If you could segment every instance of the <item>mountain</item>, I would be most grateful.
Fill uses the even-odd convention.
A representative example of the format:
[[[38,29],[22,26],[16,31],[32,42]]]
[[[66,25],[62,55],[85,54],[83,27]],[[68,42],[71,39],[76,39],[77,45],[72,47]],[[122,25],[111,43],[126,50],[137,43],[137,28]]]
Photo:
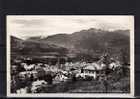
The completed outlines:
[[[39,36],[37,37],[31,37],[25,40],[24,41],[16,38],[14,38],[15,40],[13,41],[12,39],[12,42],[17,42],[13,45],[15,45],[17,49],[19,48],[23,50],[21,52],[24,54],[35,54],[39,53],[44,54],[50,52],[55,52],[63,54],[84,54],[92,56],[96,56],[96,55],[100,56],[101,55],[106,51],[107,51],[113,56],[120,56],[122,55],[122,51],[123,49],[125,53],[124,57],[125,55],[129,61],[130,53],[130,34],[129,30],[123,30],[107,31],[99,29],[91,28],[87,30],[82,30],[78,32],[75,32],[71,34],[59,34],[53,35],[46,37],[43,38]]]
[[[70,35],[66,34],[58,34],[56,35],[48,36],[47,38],[41,39],[42,42],[46,42],[52,44],[58,45],[63,47],[67,47],[65,46],[70,45],[71,41],[70,43],[71,38]]]
[[[23,48],[23,44],[24,40],[18,38],[13,36],[11,36],[11,41],[10,39],[11,44],[11,48],[12,52],[18,52]]]
[[[13,36],[11,36],[11,47],[12,55],[33,55],[31,56],[36,55],[34,56],[39,55],[45,55],[49,53],[50,55],[51,51],[54,55],[54,52],[58,54],[62,54],[66,52],[67,50],[68,49],[52,44],[45,43],[35,40],[23,40]]]
[[[44,43],[55,44],[55,45],[64,47],[69,49],[70,50],[75,50],[75,51],[88,53],[90,52],[92,53],[97,51],[102,52],[104,49],[109,48],[114,48],[120,49],[125,47],[129,48],[130,43],[129,40],[130,36],[129,35],[129,30],[124,30],[108,31],[103,31],[105,30],[91,28],[91,29],[86,30],[82,30],[78,32],[75,32],[71,34],[58,34],[46,37],[46,38],[39,39],[39,41]]]

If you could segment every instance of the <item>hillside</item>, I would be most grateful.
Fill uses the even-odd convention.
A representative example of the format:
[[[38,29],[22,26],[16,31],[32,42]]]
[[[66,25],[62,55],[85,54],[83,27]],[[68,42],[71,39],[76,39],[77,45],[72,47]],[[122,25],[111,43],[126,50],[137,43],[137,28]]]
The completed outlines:
[[[11,48],[12,54],[17,55],[30,55],[34,56],[39,55],[44,55],[52,52],[53,54],[54,52],[58,54],[62,54],[66,52],[67,50],[68,49],[52,44],[45,43],[35,40],[22,40],[16,37],[12,36],[11,37]]]
[[[92,46],[96,45],[96,49],[100,44],[103,45],[105,45],[105,43],[111,44],[111,46],[116,45],[117,43],[117,47],[123,45],[125,45],[127,42],[129,46],[129,31],[127,30],[120,30],[112,31],[112,32],[100,30],[92,28],[91,29],[85,30],[84,30],[70,34],[60,34],[49,36],[46,38],[40,39],[40,41],[45,42],[51,43],[62,46],[69,47],[67,48],[73,47],[77,47],[77,46],[81,48],[87,48],[85,49],[89,48],[87,46],[89,45],[94,45]],[[85,41],[86,44],[84,44]],[[102,42],[102,44],[100,43]],[[84,45],[88,45],[86,46]]]
[[[130,42],[129,30],[122,30],[110,31],[106,31],[99,29],[89,28],[91,29],[86,30],[82,30],[78,32],[75,32],[71,34],[60,34],[52,35],[47,37],[41,38],[40,36],[38,37],[31,37],[25,40],[21,40],[17,38],[12,37],[12,51],[18,50],[17,51],[17,52],[20,51],[20,53],[25,54],[30,54],[35,55],[38,53],[44,54],[50,52],[55,52],[63,54],[75,54],[77,53],[84,54],[92,56],[96,56],[96,54],[101,55],[106,51],[108,51],[111,55],[112,56],[121,56],[122,54],[123,53],[125,57],[127,57],[128,62],[129,61],[130,53]]]
[[[102,53],[105,49],[110,48],[114,50],[119,50],[123,48],[127,48],[129,51],[129,44],[130,46],[129,37],[129,30],[123,30],[109,31],[103,31],[105,30],[90,28],[92,29],[85,30],[81,30],[81,31],[70,34],[60,34],[49,36],[46,38],[40,39],[40,43],[41,42],[45,43],[44,42],[48,43],[53,44],[64,47],[69,49],[69,51],[73,51],[74,50],[75,52],[86,53],[92,54],[97,52]]]
[[[24,40],[18,38],[13,36],[11,36],[11,48],[12,52],[16,52],[16,53],[20,52],[20,49],[21,51],[24,45],[23,44]]]

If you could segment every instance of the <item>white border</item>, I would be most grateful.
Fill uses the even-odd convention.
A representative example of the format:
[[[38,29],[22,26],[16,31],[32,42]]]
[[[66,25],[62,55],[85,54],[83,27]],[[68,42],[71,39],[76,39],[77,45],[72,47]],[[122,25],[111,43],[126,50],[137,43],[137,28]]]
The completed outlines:
[[[133,98],[134,96],[134,88],[135,90],[134,85],[134,65],[135,67],[134,62],[134,16],[132,15],[124,15],[122,16],[126,16],[130,17],[130,21],[132,24],[130,32],[130,65],[131,63],[130,68],[131,68],[130,71],[130,94],[118,93],[119,94],[115,93],[116,94],[112,93],[102,94],[103,93],[96,94],[98,93],[81,93],[83,94],[79,93],[48,93],[32,94],[11,94],[10,91],[10,78],[11,80],[10,73],[10,35],[7,31],[7,97],[75,97],[76,98],[80,97],[78,98],[87,97],[94,97],[98,98],[103,97],[119,97],[126,98],[130,97],[128,98]],[[6,28],[8,32],[8,25],[7,20],[9,16],[22,16],[20,15],[7,15],[6,18],[7,28]],[[80,16],[78,15],[64,15],[67,16]],[[111,15],[98,15],[101,16],[111,16]],[[86,15],[79,15],[82,16],[88,16]],[[57,15],[60,16],[65,16],[63,15]],[[89,15],[92,16],[97,16],[95,15]],[[30,16],[28,15],[23,15],[26,16]],[[120,15],[116,15],[114,16],[119,16]],[[52,15],[48,15],[46,16],[50,16]],[[37,15],[32,15],[35,16]],[[37,16],[39,16],[38,14]],[[113,16],[115,15],[112,15]]]

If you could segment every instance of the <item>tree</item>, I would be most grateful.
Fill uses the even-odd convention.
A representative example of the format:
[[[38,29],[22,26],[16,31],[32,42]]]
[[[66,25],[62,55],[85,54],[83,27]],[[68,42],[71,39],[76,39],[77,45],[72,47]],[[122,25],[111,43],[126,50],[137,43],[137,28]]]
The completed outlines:
[[[127,49],[123,49],[122,47],[121,52],[121,57],[122,69],[122,73],[124,77],[127,73],[126,74],[127,70],[126,72],[127,69],[128,59],[128,54],[126,50]]]

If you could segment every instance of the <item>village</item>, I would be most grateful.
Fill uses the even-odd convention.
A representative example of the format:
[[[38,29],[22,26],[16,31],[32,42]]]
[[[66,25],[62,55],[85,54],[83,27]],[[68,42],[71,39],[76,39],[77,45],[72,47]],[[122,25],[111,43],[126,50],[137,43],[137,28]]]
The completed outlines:
[[[54,65],[53,60],[51,64],[51,60],[48,64],[46,63],[35,61],[33,61],[34,59],[28,57],[21,60],[15,59],[14,60],[12,63],[11,70],[11,92],[14,93],[42,93],[49,92],[47,93],[53,92],[57,92],[57,90],[62,90],[62,88],[63,87],[68,87],[68,85],[64,85],[69,83],[73,84],[76,82],[81,82],[79,83],[86,81],[90,82],[94,81],[92,86],[97,86],[93,84],[95,83],[94,82],[98,83],[101,82],[105,88],[105,91],[103,92],[107,92],[109,90],[105,87],[107,86],[106,83],[108,79],[110,80],[112,76],[112,79],[114,82],[119,80],[127,74],[128,71],[129,73],[129,69],[128,67],[124,69],[125,66],[119,61],[111,57],[108,57],[107,54],[103,54],[98,61],[89,62],[87,61],[80,61],[74,62],[70,61],[60,62],[60,58]],[[69,90],[66,90],[66,88],[63,88],[64,90],[62,92],[68,91],[69,93]],[[58,89],[55,88],[57,85]],[[118,75],[114,77],[113,78],[114,75]],[[60,88],[58,87],[61,86]],[[53,89],[54,87],[54,91]]]

